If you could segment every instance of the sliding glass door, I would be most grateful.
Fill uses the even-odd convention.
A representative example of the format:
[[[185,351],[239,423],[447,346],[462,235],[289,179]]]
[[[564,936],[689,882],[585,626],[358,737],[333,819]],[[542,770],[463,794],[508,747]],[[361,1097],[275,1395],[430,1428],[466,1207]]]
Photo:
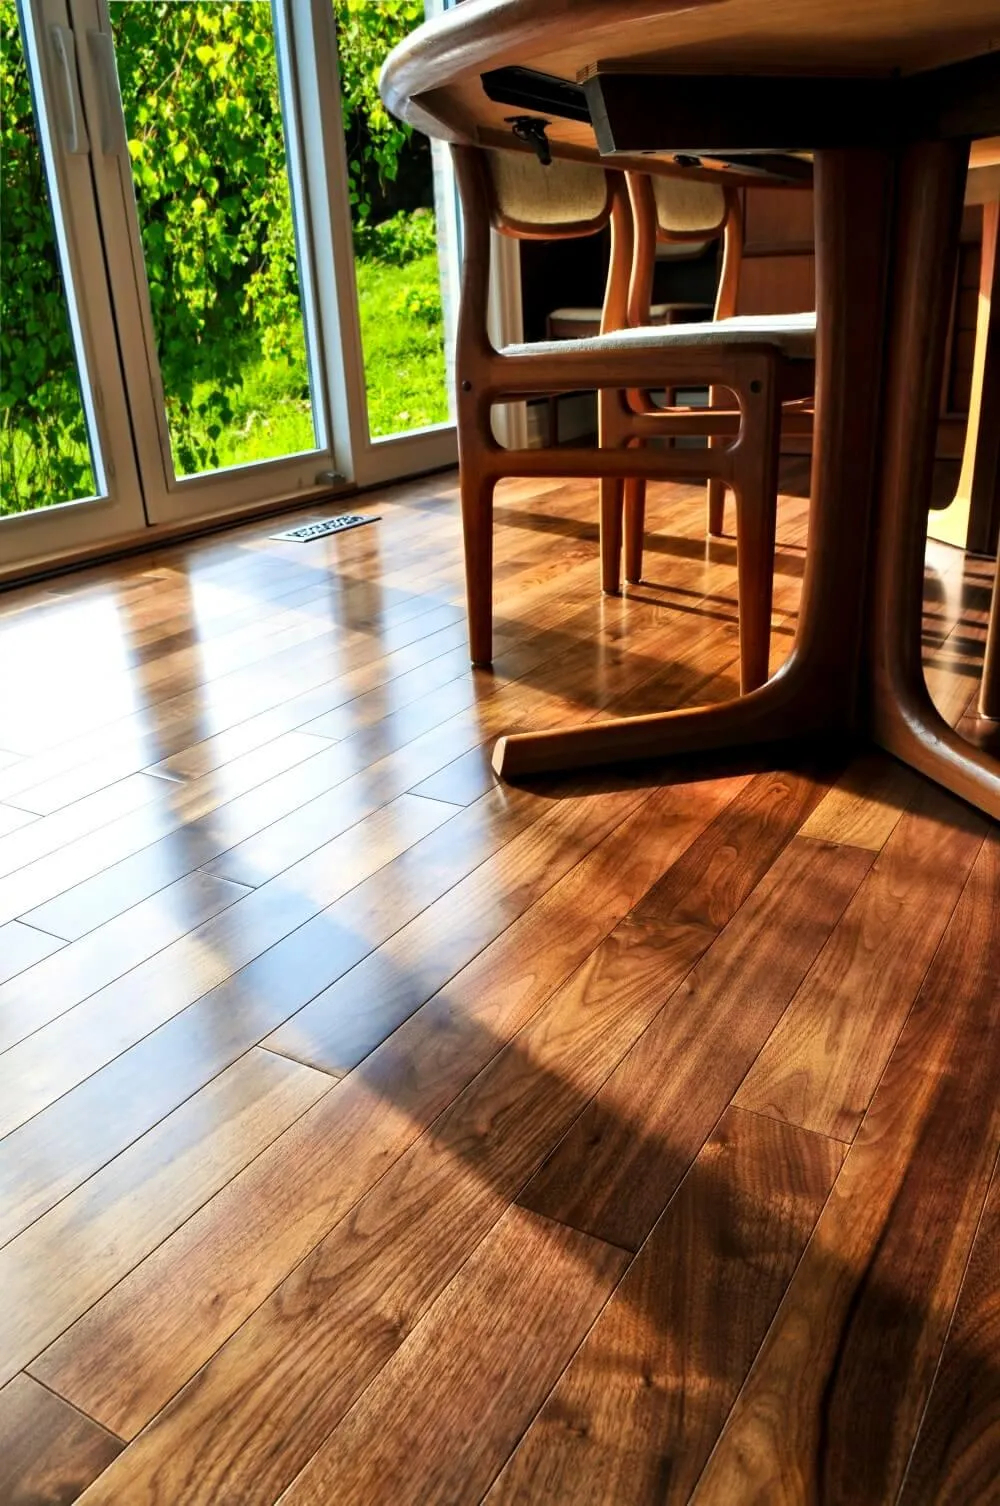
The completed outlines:
[[[4,39],[4,325],[0,390],[0,564],[30,560],[142,529],[324,492],[346,479],[364,484],[452,459],[446,353],[455,257],[437,255],[454,213],[448,170],[382,112],[374,87],[379,55],[423,17],[414,0],[383,0],[371,7],[340,0],[23,0],[0,0]]]
[[[286,7],[263,0],[110,0],[70,0],[78,31],[86,32],[89,61],[82,84],[88,109],[101,124],[93,155],[96,192],[107,240],[126,384],[133,412],[147,512],[152,523],[167,522],[311,490],[334,469],[327,418],[305,207],[301,194],[300,129]]]
[[[20,14],[14,0],[0,0],[0,372],[0,558],[42,558],[56,548],[79,548],[142,526],[144,520],[117,352],[107,333],[114,325],[89,167],[89,141],[78,88],[75,36],[62,3],[48,3]]]

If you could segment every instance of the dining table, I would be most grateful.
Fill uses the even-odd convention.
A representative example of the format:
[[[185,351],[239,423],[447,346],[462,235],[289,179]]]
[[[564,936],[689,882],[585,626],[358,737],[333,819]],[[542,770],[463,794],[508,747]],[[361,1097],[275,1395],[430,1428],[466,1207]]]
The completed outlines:
[[[398,118],[439,140],[601,162],[612,168],[789,184],[811,177],[814,186],[817,325],[815,415],[807,544],[800,611],[790,656],[765,685],[726,702],[510,734],[497,742],[493,765],[504,779],[592,765],[815,742],[874,743],[993,817],[1000,817],[1000,758],[948,726],[930,699],[921,654],[924,563],[938,412],[967,174],[1000,166],[1000,0],[647,0],[467,0],[420,26],[388,56],[379,84],[386,107]],[[985,675],[995,693],[1000,682],[1000,593],[994,585]]]

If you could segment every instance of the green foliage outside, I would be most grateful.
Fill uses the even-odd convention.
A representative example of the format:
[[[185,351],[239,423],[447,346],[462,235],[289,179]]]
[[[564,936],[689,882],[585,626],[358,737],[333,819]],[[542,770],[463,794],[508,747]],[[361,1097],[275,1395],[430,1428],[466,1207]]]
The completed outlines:
[[[306,450],[314,441],[270,6],[266,0],[179,4],[164,0],[140,4],[111,0],[111,12],[156,337],[176,468],[183,474]],[[429,200],[429,170],[409,132],[387,116],[377,95],[377,73],[389,48],[423,18],[422,0],[335,0],[371,429],[378,436],[446,418],[442,324],[433,211],[413,204]],[[94,486],[66,311],[14,0],[0,0],[0,101],[3,105],[0,276],[0,511],[20,511],[92,492]]]

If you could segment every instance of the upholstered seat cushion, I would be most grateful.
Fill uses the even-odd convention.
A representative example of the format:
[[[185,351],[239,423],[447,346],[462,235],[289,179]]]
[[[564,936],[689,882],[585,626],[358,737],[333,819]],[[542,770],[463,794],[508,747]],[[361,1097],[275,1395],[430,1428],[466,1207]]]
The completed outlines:
[[[694,323],[648,326],[560,341],[546,341],[505,346],[502,353],[509,356],[540,355],[569,356],[576,350],[581,353],[680,348],[698,348],[721,345],[769,344],[778,346],[787,357],[794,359],[811,359],[815,352],[816,315],[812,312],[788,315],[738,316],[723,320]]]

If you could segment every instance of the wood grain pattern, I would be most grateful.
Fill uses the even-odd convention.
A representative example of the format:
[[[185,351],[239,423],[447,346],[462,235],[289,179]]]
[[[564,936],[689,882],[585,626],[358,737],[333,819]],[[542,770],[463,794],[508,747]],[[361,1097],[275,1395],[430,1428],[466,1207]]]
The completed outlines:
[[[780,1502],[815,1499],[869,1506],[895,1498],[928,1397],[1000,1145],[1000,994],[995,985],[1000,972],[1000,842],[995,833],[985,844],[824,1212],[694,1497],[699,1503],[749,1499]]]
[[[791,771],[760,774],[684,856],[683,862],[670,869],[636,909],[636,920],[666,925],[690,920],[718,931],[727,924],[804,820],[825,795],[828,786],[819,771],[814,774]]]
[[[651,487],[647,583],[614,600],[596,596],[596,499],[589,484],[514,480],[500,487],[496,512],[496,673],[488,683],[466,670],[454,474],[373,497],[384,523],[306,551],[271,540],[263,522],[0,599],[1,743],[18,754],[0,768],[0,806],[26,791],[59,810],[22,816],[0,843],[40,830],[1,883],[18,918],[0,930],[0,974],[27,922],[70,942],[0,987],[26,1023],[91,1007],[92,1041],[81,1030],[79,1064],[105,1063],[0,1141],[1,1324],[20,1355],[46,1345],[8,1385],[70,1402],[134,1445],[88,1493],[119,1502],[194,1498],[272,1501],[320,1451],[370,1394],[374,1418],[394,1393],[400,1417],[436,1417],[427,1436],[446,1435],[455,1408],[427,1405],[405,1378],[425,1325],[463,1301],[462,1271],[498,1227],[551,1228],[516,1208],[532,1176],[619,1079],[622,1053],[640,1054],[692,960],[701,984],[678,1059],[669,1040],[621,1111],[633,1128],[623,1141],[663,1209],[661,1146],[678,1190],[657,1228],[674,1228],[671,1266],[726,1256],[725,1223],[711,1247],[680,1233],[686,1199],[722,1161],[707,1100],[718,1090],[725,1124],[753,1126],[739,1141],[744,1243],[713,1285],[716,1317],[745,1270],[760,1274],[740,1313],[756,1313],[790,1247],[775,1231],[806,1226],[790,1148],[825,1143],[787,1123],[725,1108],[724,1074],[831,918],[832,896],[900,834],[877,769],[828,793],[838,759],[759,777],[716,760],[511,789],[496,784],[483,751],[505,698],[554,725],[735,693],[736,551],[731,537],[705,541],[702,490]],[[938,1352],[958,1282],[938,1282],[929,1248],[940,1228],[974,1229],[963,1198],[986,1195],[975,1149],[991,1132],[960,1099],[953,1141],[912,1135],[894,1172],[908,1222],[893,1246],[892,1292],[911,1285],[928,1299],[905,1309],[900,1346],[885,1346],[885,1306],[861,1296],[855,1343],[873,1346],[886,1375],[829,1435],[882,1442],[912,1367],[907,1343]],[[964,714],[976,687],[993,568],[937,545],[928,555],[924,650],[940,703]],[[280,821],[310,848],[273,846],[296,860],[239,921],[222,922],[247,900],[181,935],[201,885],[196,870]],[[673,1434],[672,1474],[687,1480],[752,1349],[752,1325],[726,1338],[719,1325],[714,1388],[693,1365],[668,1401],[694,1431]],[[780,505],[771,663],[784,659],[795,630],[807,528],[804,467],[795,461]],[[291,1122],[275,1110],[280,1074],[310,1071],[256,1046],[296,1016],[327,1070],[321,1097]],[[823,1247],[854,1270],[864,1265],[851,1241],[887,1178],[870,1163],[845,1184],[844,1245],[825,1214]],[[984,1101],[998,1090],[996,1065],[949,1066],[932,1044],[911,1054]],[[434,1344],[470,1377],[495,1374],[487,1339],[455,1330]],[[373,870],[378,847],[438,796],[444,822]],[[76,1078],[76,1035],[52,1033],[51,1085]],[[790,926],[753,908],[772,873],[791,895]],[[636,961],[633,913],[654,888],[647,915],[657,961]],[[503,1415],[517,1411],[519,1350],[503,1367]],[[411,1460],[415,1480],[433,1481],[449,1454],[433,1449]],[[966,1437],[990,1442],[990,1414],[971,1395]],[[953,1431],[955,1384],[947,1385],[947,1421],[928,1425],[932,1454]],[[984,1449],[979,1440],[944,1465],[959,1485]],[[512,1239],[503,1247],[532,1290],[536,1272]],[[826,854],[797,885],[789,879],[805,848]],[[972,1259],[964,1289],[977,1325],[983,1312]],[[81,1488],[106,1460],[52,1476]],[[516,1441],[498,1425],[488,1476]],[[910,1090],[911,1064],[896,1052],[897,1102]],[[959,1373],[988,1384],[963,1338]],[[381,1458],[404,1458],[387,1412]],[[316,847],[308,821],[321,810],[333,847]],[[655,1282],[653,1308],[682,1291]],[[396,1388],[377,1376],[396,1355]],[[605,1372],[612,1418],[618,1373]],[[971,932],[961,961],[984,948]]]
[[[18,1375],[0,1390],[0,1499],[8,1506],[69,1506],[120,1452],[121,1442],[26,1375]]]
[[[266,1046],[339,1075],[351,1070],[415,1009],[423,1004],[570,870],[616,823],[628,817],[648,796],[648,791],[603,792],[599,789],[591,798],[563,799],[525,830],[514,835],[502,849],[425,909],[379,948],[324,991],[263,1042]],[[679,839],[700,827],[707,806],[699,800],[697,811],[690,806],[694,791],[684,790],[672,800],[655,802]]]
[[[623,1059],[520,1199],[527,1206],[623,1247],[637,1249],[675,1190],[866,873],[872,857],[860,849],[835,847],[795,838],[702,958],[673,992],[664,991],[665,1003],[633,1050]],[[688,917],[656,930],[668,938],[693,923]],[[636,1125],[633,1105],[642,1105],[640,1126]]]
[[[831,1141],[736,1110],[728,1110],[707,1141],[607,1307],[526,1434],[488,1498],[489,1502],[564,1501],[579,1506],[617,1501],[671,1504],[687,1501],[767,1329],[841,1165],[844,1150]]]
[[[950,1330],[900,1498],[902,1506],[917,1506],[932,1501],[941,1506],[963,1506],[972,1502],[988,1502],[997,1489],[1000,1448],[1000,1181],[995,1170],[953,1322]]]
[[[852,1140],[978,853],[988,823],[945,792],[925,787],[896,827],[830,940],[749,1072],[734,1101],[746,1108],[779,1116],[808,1128],[846,1140]]]
[[[742,781],[723,780],[687,792],[665,789],[601,841],[580,863],[369,1057],[365,1063],[69,1331],[50,1356],[60,1390],[131,1438],[231,1333],[320,1237],[475,1077],[626,915],[666,861],[692,839],[706,815],[693,816],[694,804],[723,804]],[[599,910],[587,901],[595,889],[605,897]]]
[[[328,1077],[265,1052],[254,1052],[212,1082],[90,1180],[0,1250],[0,1269],[8,1298],[0,1318],[0,1374],[5,1380],[29,1364],[54,1338],[331,1087]],[[65,1255],[72,1248],[78,1253],[71,1265]]]
[[[375,1500],[389,1496],[399,1503],[443,1503],[480,1498],[587,1331],[627,1263],[627,1254],[515,1207],[506,1212],[425,1317],[284,1495],[289,1506],[319,1506],[332,1500]]]
[[[918,785],[917,777],[906,766],[875,750],[857,757],[800,828],[801,836],[865,847],[877,852],[881,849],[912,799]]]
[[[228,1496],[248,1503],[271,1501],[286,1487],[492,1227],[539,1161],[655,1013],[670,952],[653,933],[631,924],[614,932],[443,1114],[311,1253],[92,1487],[92,1502],[144,1497],[209,1501]],[[277,1430],[286,1442],[278,1456],[267,1441]]]

